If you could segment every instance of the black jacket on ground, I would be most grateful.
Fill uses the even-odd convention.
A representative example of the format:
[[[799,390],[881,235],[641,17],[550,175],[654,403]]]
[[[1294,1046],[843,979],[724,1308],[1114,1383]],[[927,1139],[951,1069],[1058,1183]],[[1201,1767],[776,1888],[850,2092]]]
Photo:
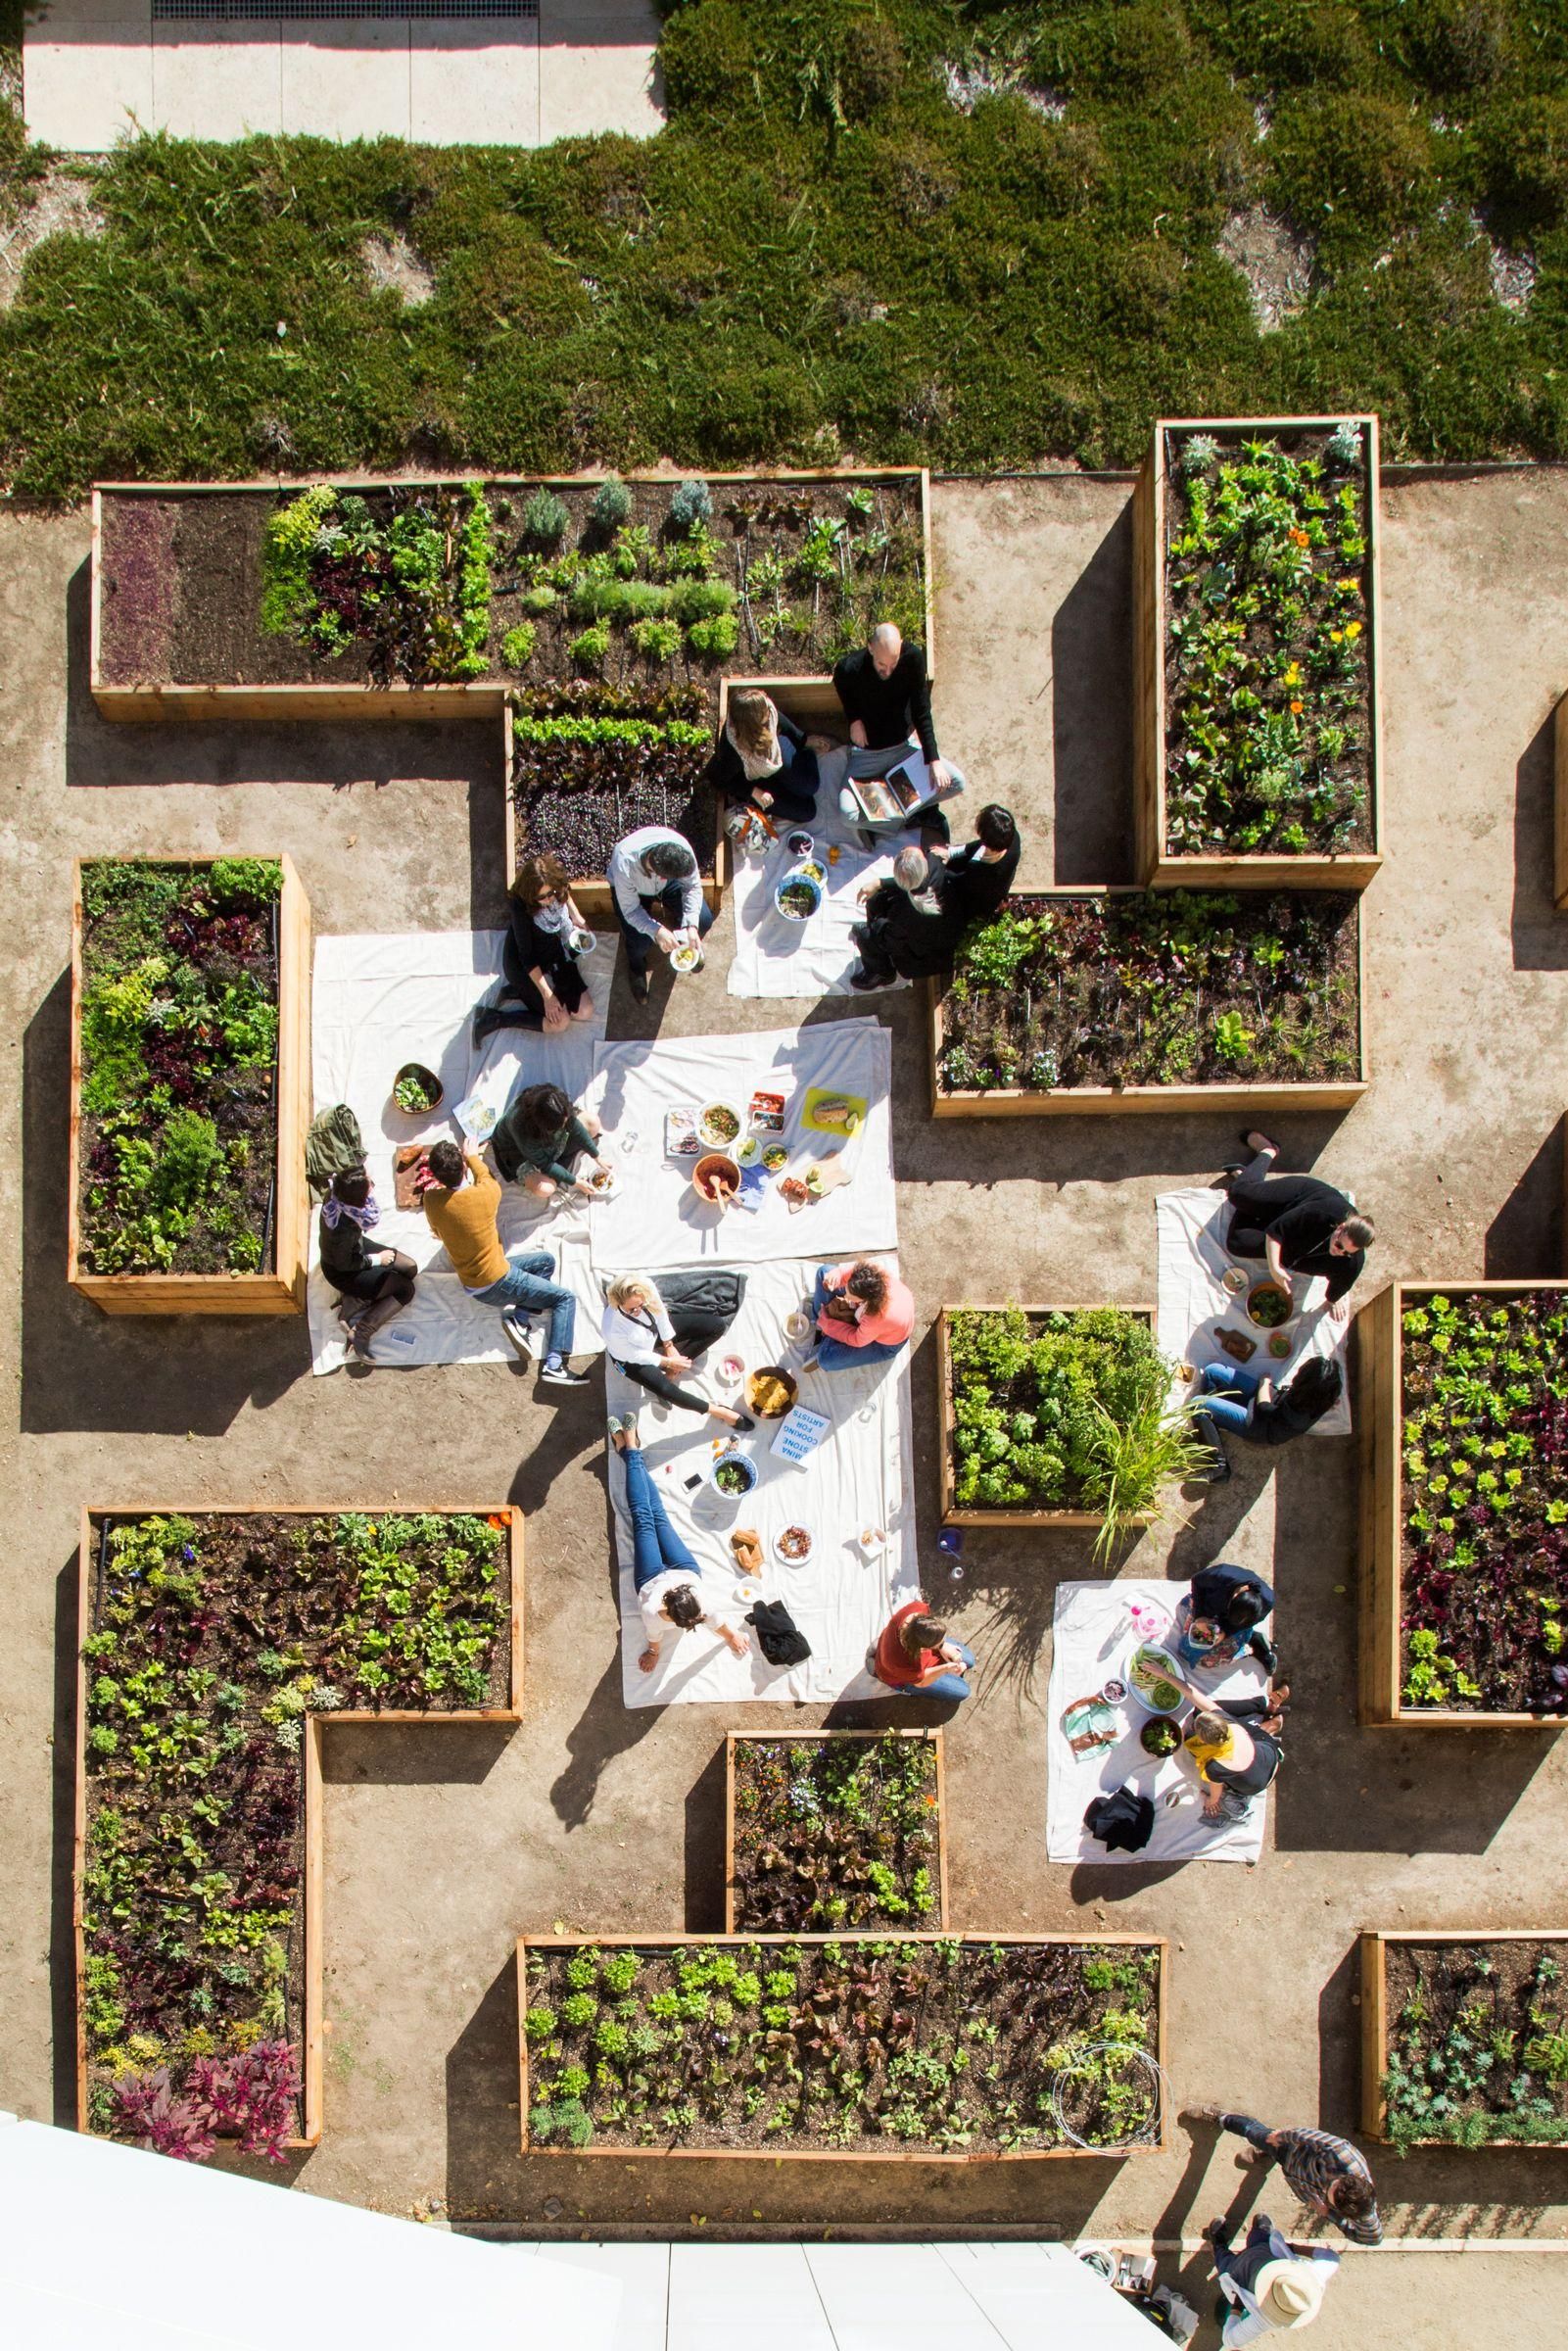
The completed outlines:
[[[928,764],[938,757],[925,651],[921,646],[906,640],[891,673],[884,679],[878,674],[869,649],[864,647],[840,659],[833,672],[833,684],[848,721],[863,723],[869,748],[887,748],[903,743],[913,731]]]

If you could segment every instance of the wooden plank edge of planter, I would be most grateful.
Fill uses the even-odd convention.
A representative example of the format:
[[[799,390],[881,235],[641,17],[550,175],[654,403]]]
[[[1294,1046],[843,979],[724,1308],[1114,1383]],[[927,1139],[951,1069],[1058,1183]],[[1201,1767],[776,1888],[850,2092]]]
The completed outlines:
[[[377,1724],[454,1726],[482,1723],[516,1724],[522,1720],[524,1531],[522,1509],[516,1505],[473,1506],[398,1504],[398,1512],[506,1518],[508,1531],[510,1647],[507,1706],[458,1709],[356,1709],[307,1713],[302,1751],[304,1858],[302,1872],[303,1934],[301,2044],[302,2132],[284,2142],[292,2151],[309,2151],[320,2142],[323,2118],[323,1953],[324,1881],[321,1738],[324,1724],[335,1723],[358,1727]],[[78,1544],[75,1771],[72,1892],[76,2130],[84,2135],[90,2130],[85,2013],[85,1950],[82,1921],[87,1799],[86,1748],[86,1661],[82,1651],[90,1630],[93,1570],[91,1532],[94,1519],[127,1519],[169,1513],[183,1506],[145,1504],[121,1506],[82,1505]],[[342,1515],[343,1505],[197,1505],[195,1514],[203,1516],[288,1515]]]
[[[1553,800],[1554,818],[1553,900],[1556,911],[1568,911],[1568,692],[1556,701],[1553,717]]]
[[[506,678],[411,685],[242,684],[103,684],[101,673],[104,500],[222,495],[287,497],[324,483],[345,490],[457,488],[479,479],[487,490],[585,488],[610,478],[605,472],[567,476],[481,476],[470,472],[442,475],[325,475],[206,483],[94,483],[91,494],[89,691],[101,714],[110,719],[146,722],[232,718],[321,720],[389,715],[404,718],[482,717],[506,704]],[[709,484],[914,482],[919,496],[927,669],[934,676],[934,592],[932,575],[929,470],[924,466],[890,466],[872,469],[703,475]],[[618,477],[630,483],[673,484],[669,474],[632,473]]]
[[[1363,1930],[1357,1938],[1361,2006],[1361,2133],[1365,2136],[1386,2144],[1386,2105],[1381,2087],[1388,2054],[1387,1954],[1390,1945],[1451,1943],[1483,1945],[1516,1941],[1541,1943],[1568,1943],[1568,1929],[1449,1928],[1423,1930],[1406,1927],[1397,1930]],[[1485,2149],[1550,2146],[1554,2143],[1499,2138],[1482,2140]],[[1421,2137],[1407,2143],[1418,2146],[1447,2146],[1453,2143],[1445,2139]]]
[[[1104,1512],[1045,1510],[1008,1510],[957,1506],[955,1499],[954,1440],[956,1428],[956,1402],[953,1387],[949,1318],[956,1313],[1004,1313],[1012,1310],[1009,1305],[968,1302],[939,1310],[935,1327],[940,1429],[940,1513],[943,1524],[1040,1529],[1100,1529],[1106,1521]],[[1028,1317],[1100,1311],[1098,1304],[1082,1302],[1075,1305],[1020,1304],[1019,1310]],[[1117,1311],[1146,1319],[1153,1333],[1157,1312],[1153,1305],[1099,1302]],[[1153,1519],[1142,1513],[1126,1522],[1131,1526],[1147,1527]]]
[[[297,870],[287,852],[254,852],[281,868],[277,968],[278,1045],[274,1101],[273,1271],[204,1274],[165,1272],[98,1274],[81,1271],[79,1204],[82,1058],[83,931],[82,876],[85,865],[123,863],[199,867],[216,863],[217,855],[95,856],[73,860],[71,965],[70,1095],[68,1150],[68,1285],[111,1315],[291,1316],[304,1310],[309,1258],[310,1217],[305,1167],[305,1143],[313,1102],[310,1047],[311,908]]]
[[[1476,1278],[1392,1282],[1356,1316],[1358,1353],[1371,1340],[1369,1373],[1358,1384],[1358,1403],[1362,1404],[1359,1718],[1363,1726],[1406,1729],[1560,1731],[1568,1726],[1568,1717],[1520,1711],[1405,1707],[1402,1696],[1402,1316],[1406,1300],[1442,1295],[1515,1296],[1532,1291],[1568,1289],[1565,1278]]]
[[[1219,888],[1336,887],[1361,891],[1373,881],[1383,862],[1381,808],[1382,735],[1379,658],[1381,624],[1380,454],[1379,419],[1375,412],[1349,411],[1328,416],[1246,419],[1158,418],[1133,499],[1134,720],[1135,869],[1148,888]],[[1365,429],[1367,457],[1367,650],[1369,736],[1366,783],[1370,844],[1354,851],[1266,855],[1176,854],[1166,848],[1164,648],[1165,568],[1165,436],[1168,431],[1259,432],[1319,429],[1353,421]]]
[[[637,1934],[620,1930],[602,1935],[523,1935],[515,1944],[519,2080],[520,2147],[524,2156],[656,2157],[689,2160],[732,2160],[965,2164],[1083,2159],[1116,2160],[1169,2151],[1170,2120],[1163,2094],[1160,2100],[1160,2130],[1157,2139],[1105,2149],[1065,2146],[991,2151],[884,2149],[849,2150],[832,2148],[631,2146],[623,2144],[571,2147],[534,2145],[529,2135],[529,2060],[526,2026],[528,2000],[527,1962],[528,1952],[616,1945],[646,1950],[742,1943],[761,1945],[838,1944],[890,1939],[884,1934]],[[1100,1932],[1089,1936],[963,1931],[956,1936],[935,1930],[910,1931],[892,1938],[900,1942],[927,1943],[955,1940],[967,1944],[1069,1944],[1075,1947],[1135,1946],[1156,1951],[1157,2061],[1163,2080],[1166,2061],[1166,2014],[1169,1991],[1169,1941],[1165,1935]]]
[[[1340,1110],[1353,1107],[1370,1087],[1371,1072],[1367,1041],[1365,968],[1365,932],[1358,899],[1354,908],[1355,931],[1357,1077],[1347,1080],[1263,1080],[1228,1083],[1035,1088],[1010,1087],[941,1090],[940,1061],[944,1040],[943,984],[936,976],[927,979],[928,1068],[932,1118],[969,1118],[1069,1115],[1133,1115],[1199,1110],[1253,1112]],[[1142,886],[1053,886],[1015,893],[1020,897],[1077,898],[1144,894]],[[1317,886],[1297,884],[1303,891]]]
[[[913,1729],[830,1729],[802,1732],[726,1733],[726,1856],[725,1936],[745,1936],[748,1931],[736,1924],[736,1884],[735,1864],[735,1785],[736,1745],[773,1744],[824,1745],[834,1740],[878,1741],[892,1738],[925,1742],[933,1746],[937,1796],[938,1901],[939,1932],[947,1932],[949,1924],[947,1890],[947,1847],[942,1728],[938,1726]],[[849,1931],[884,1935],[902,1932],[893,1928]]]

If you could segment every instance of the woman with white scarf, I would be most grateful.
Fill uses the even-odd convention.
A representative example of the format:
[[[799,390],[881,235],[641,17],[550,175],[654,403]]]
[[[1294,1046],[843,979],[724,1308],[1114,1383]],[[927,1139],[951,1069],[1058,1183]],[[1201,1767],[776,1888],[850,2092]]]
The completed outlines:
[[[361,1362],[370,1362],[369,1340],[375,1331],[412,1301],[416,1278],[415,1261],[400,1252],[371,1243],[367,1237],[380,1219],[368,1174],[361,1167],[335,1174],[322,1206],[319,1223],[319,1250],[322,1274],[339,1294],[337,1311],[348,1326],[348,1346]]]
[[[747,809],[788,824],[807,823],[815,814],[819,782],[817,743],[759,690],[739,690],[730,695],[727,721],[703,775],[733,807],[726,830],[740,829]]]

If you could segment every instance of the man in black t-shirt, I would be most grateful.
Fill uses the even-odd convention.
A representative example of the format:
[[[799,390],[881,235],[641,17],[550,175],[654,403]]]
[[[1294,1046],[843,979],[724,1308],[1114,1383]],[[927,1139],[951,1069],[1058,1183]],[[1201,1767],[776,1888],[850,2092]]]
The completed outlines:
[[[904,641],[896,627],[885,622],[873,630],[866,646],[842,657],[833,671],[833,684],[850,729],[849,775],[857,780],[882,777],[899,764],[917,742],[937,801],[963,790],[964,777],[939,756],[925,651],[919,644]],[[872,833],[917,829],[927,842],[945,842],[950,835],[942,808],[927,799],[906,818],[885,818],[871,826],[848,788],[840,795],[840,806],[849,821]]]
[[[1265,1259],[1271,1276],[1289,1292],[1292,1272],[1321,1278],[1328,1289],[1324,1308],[1338,1323],[1349,1319],[1349,1293],[1365,1266],[1365,1251],[1376,1235],[1370,1219],[1359,1213],[1344,1192],[1310,1176],[1276,1176],[1271,1173],[1279,1148],[1266,1135],[1250,1130],[1243,1139],[1255,1156],[1247,1166],[1226,1170],[1223,1183],[1233,1210],[1224,1244],[1233,1256]]]
[[[1020,863],[1022,844],[1015,821],[1008,809],[992,802],[981,809],[976,820],[977,838],[933,866],[932,884],[944,912],[963,925],[994,918],[1012,888]]]

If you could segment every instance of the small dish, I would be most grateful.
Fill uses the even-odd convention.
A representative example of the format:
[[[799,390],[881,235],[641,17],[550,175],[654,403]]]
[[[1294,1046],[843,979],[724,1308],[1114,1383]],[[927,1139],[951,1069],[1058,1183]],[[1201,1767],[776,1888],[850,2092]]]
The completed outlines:
[[[697,1130],[700,1140],[711,1151],[727,1151],[741,1133],[742,1123],[739,1113],[730,1104],[715,1100],[703,1107],[697,1122]]]
[[[754,1135],[749,1135],[735,1147],[734,1156],[737,1164],[743,1168],[748,1168],[758,1163],[762,1155],[760,1143]]]
[[[788,1152],[785,1146],[775,1144],[765,1148],[762,1153],[762,1164],[766,1172],[773,1175],[782,1172],[788,1164]]]
[[[1269,1337],[1267,1343],[1267,1354],[1276,1361],[1286,1361],[1293,1352],[1295,1343],[1287,1331],[1275,1330]]]
[[[791,857],[798,859],[813,857],[816,849],[815,839],[808,831],[794,830],[786,835],[784,844]]]
[[[672,970],[679,975],[689,975],[699,969],[703,961],[703,951],[700,945],[688,941],[678,945],[671,951],[670,960]]]
[[[1221,1276],[1222,1287],[1233,1297],[1238,1296],[1248,1288],[1252,1277],[1245,1269],[1234,1265],[1226,1268]]]
[[[804,1525],[797,1522],[784,1527],[773,1537],[773,1548],[776,1558],[784,1564],[793,1566],[803,1565],[811,1558],[814,1546],[811,1531]]]
[[[722,1384],[728,1388],[736,1388],[744,1375],[744,1365],[741,1359],[732,1354],[723,1358],[717,1367],[717,1374]]]
[[[799,1342],[807,1337],[812,1327],[812,1319],[808,1313],[802,1309],[797,1309],[785,1319],[784,1327],[785,1333],[792,1341]]]
[[[879,1555],[886,1545],[887,1537],[884,1530],[879,1527],[869,1526],[861,1528],[857,1541],[863,1556],[869,1559]]]
[[[595,1199],[606,1199],[612,1196],[617,1188],[616,1171],[612,1170],[595,1170],[584,1179]]]

